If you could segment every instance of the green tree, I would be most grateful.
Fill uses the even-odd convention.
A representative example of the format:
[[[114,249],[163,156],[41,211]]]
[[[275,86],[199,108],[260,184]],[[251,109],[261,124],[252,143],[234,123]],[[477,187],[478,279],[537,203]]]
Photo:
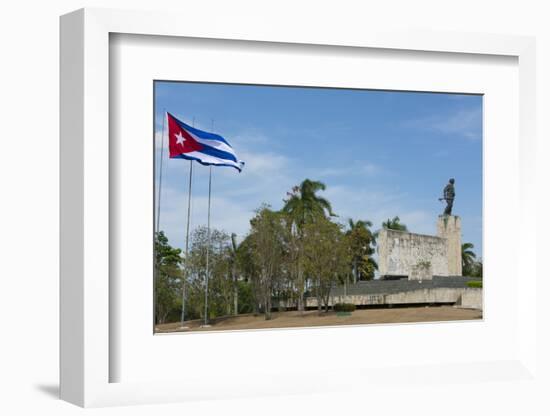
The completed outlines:
[[[346,235],[349,241],[349,246],[351,253],[352,272],[354,281],[363,280],[370,280],[374,278],[374,274],[378,267],[377,262],[371,257],[375,252],[374,246],[375,242],[375,237],[370,228],[373,224],[369,221],[360,220],[356,221],[350,218],[348,222],[349,229],[347,230]]]
[[[207,226],[199,226],[191,232],[188,266],[189,287],[186,308],[186,314],[191,319],[204,318],[206,282],[206,258],[208,250],[209,263],[208,284],[208,320],[220,316],[230,314],[233,296],[233,283],[231,274],[230,247],[230,236],[221,230],[211,229],[209,238]]]
[[[245,314],[254,312],[254,304],[255,300],[252,291],[253,290],[252,285],[250,281],[242,280],[237,280],[238,292],[238,297],[239,301],[238,306],[238,314]]]
[[[272,319],[272,296],[277,277],[280,276],[284,250],[283,242],[284,226],[282,215],[278,212],[272,211],[268,205],[264,205],[256,211],[256,216],[250,220],[251,230],[250,234],[252,249],[252,257],[258,271],[256,278],[256,286],[259,290],[266,320]]]
[[[282,288],[285,292],[285,298],[288,303],[296,304],[298,311],[303,312],[305,308],[304,302],[305,282],[303,248],[303,230],[299,229],[292,215],[289,213],[281,212],[284,225],[283,239],[284,253],[282,269],[285,284]]]
[[[297,290],[298,310],[303,312],[305,308],[304,295],[307,282],[307,278],[304,272],[303,246],[302,235],[304,226],[320,216],[335,216],[332,210],[331,203],[325,198],[316,194],[325,190],[326,186],[323,182],[305,179],[301,184],[293,187],[291,191],[286,193],[288,198],[284,200],[284,204],[282,211],[286,216],[288,241],[287,248],[289,270],[292,275],[291,279]]]
[[[472,276],[473,271],[476,260],[476,256],[473,250],[474,246],[472,243],[463,243],[461,247],[462,269],[462,276]]]
[[[258,267],[254,260],[254,243],[251,234],[247,234],[239,246],[237,252],[237,263],[242,279],[242,284],[239,285],[239,311],[253,312],[255,316],[259,314],[261,300],[262,296],[257,277],[259,273]],[[243,293],[245,297],[243,298]]]
[[[183,260],[181,256],[181,250],[173,247],[169,244],[168,239],[162,230],[156,235],[155,242],[155,264],[156,268],[155,289],[155,319],[156,323],[164,323],[169,317],[177,314],[178,310],[181,306],[182,274],[181,265]]]
[[[472,267],[472,270],[471,277],[474,277],[483,278],[483,263],[482,259],[478,259],[480,260],[475,261]]]
[[[229,257],[231,274],[233,285],[233,311],[234,315],[238,315],[239,312],[238,303],[239,288],[238,285],[237,277],[238,259],[237,261],[239,247],[237,241],[237,237],[235,233],[232,233],[231,236],[230,255]]]
[[[320,215],[313,221],[305,224],[304,229],[304,247],[305,267],[307,272],[311,277],[316,295],[319,313],[323,304],[327,313],[328,310],[331,290],[339,279],[339,277],[349,273],[349,266],[351,259],[348,244],[349,239],[346,238],[341,225],[334,223],[324,216]]]

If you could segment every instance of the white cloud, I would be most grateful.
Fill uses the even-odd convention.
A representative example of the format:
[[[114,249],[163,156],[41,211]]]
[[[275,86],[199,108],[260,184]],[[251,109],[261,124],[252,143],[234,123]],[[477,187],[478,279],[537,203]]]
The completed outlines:
[[[313,173],[316,177],[322,178],[335,177],[339,177],[351,175],[373,175],[381,173],[383,170],[381,167],[373,163],[367,162],[365,163],[358,163],[351,165],[335,168],[325,168],[317,170]]]
[[[231,137],[230,141],[233,146],[237,147],[243,145],[249,146],[252,145],[264,145],[268,143],[273,144],[270,141],[269,137],[260,132],[253,129],[249,129],[235,135]]]
[[[238,154],[240,159],[245,160],[245,167],[247,174],[256,176],[260,175],[262,176],[271,175],[278,172],[281,172],[288,169],[291,164],[291,159],[283,155],[272,152],[262,152],[262,153],[250,151],[240,151]]]
[[[164,151],[167,152],[168,144],[167,138],[167,134],[165,133],[163,137],[162,130],[160,130],[155,132],[154,145],[155,143],[155,150],[159,150],[163,148],[164,146]]]
[[[407,127],[433,131],[449,136],[472,140],[480,140],[482,136],[482,108],[477,106],[474,108],[464,108],[442,116],[431,116],[419,119],[411,120],[405,123]]]
[[[434,129],[446,134],[454,134],[462,136],[469,139],[481,139],[481,134],[482,112],[481,107],[476,108],[460,110],[457,112],[444,119],[434,122],[433,127]]]
[[[421,234],[436,235],[436,218],[431,214],[433,213],[423,210],[414,210],[412,211],[406,211],[399,215],[401,222],[407,225],[408,229],[412,232]]]
[[[162,209],[160,221],[160,228],[165,231],[169,239],[173,245],[183,248],[185,243],[185,239],[187,222],[187,193],[177,190],[168,188],[163,190],[164,195],[161,207]],[[223,197],[217,196],[213,196],[211,202],[211,227],[223,230],[230,234],[233,232],[241,237],[247,233],[249,226],[249,221],[253,214],[253,210],[249,209],[238,201]],[[191,198],[191,213],[190,230],[202,225],[206,226],[208,219],[208,196],[196,195]]]
[[[412,210],[405,208],[409,196],[405,193],[393,190],[385,191],[381,191],[365,187],[357,189],[349,186],[332,186],[327,188],[324,194],[332,203],[334,212],[339,216],[340,221],[345,221],[349,218],[367,220],[373,222],[373,230],[379,229],[383,221],[398,215],[402,223],[406,224],[408,228],[411,232],[426,234],[435,234],[435,219],[430,211],[418,209]]]

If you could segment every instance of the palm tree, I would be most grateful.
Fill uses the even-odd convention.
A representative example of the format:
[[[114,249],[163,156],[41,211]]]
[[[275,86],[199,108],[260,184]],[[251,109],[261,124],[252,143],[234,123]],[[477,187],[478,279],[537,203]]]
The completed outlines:
[[[472,268],[475,263],[476,257],[475,253],[473,251],[474,245],[471,243],[463,243],[461,247],[462,267],[462,272],[463,276],[467,276],[467,275],[471,274]]]
[[[368,228],[373,226],[372,222],[368,220],[359,220],[355,221],[351,218],[348,219],[348,224],[350,229],[348,232],[353,230],[357,228]]]
[[[325,198],[316,195],[317,192],[326,190],[326,185],[322,182],[305,179],[300,185],[293,187],[291,192],[286,192],[289,198],[284,200],[285,204],[282,211],[292,216],[298,227],[302,227],[305,223],[310,222],[318,215],[327,215],[334,216],[330,202]]]
[[[386,221],[382,223],[382,227],[388,229],[400,231],[408,231],[406,225],[401,223],[400,222],[400,218],[396,215],[393,219],[389,219]]]
[[[305,308],[304,297],[307,279],[304,275],[303,260],[303,229],[306,224],[314,222],[315,218],[335,215],[332,210],[330,202],[325,198],[318,196],[317,192],[326,190],[326,186],[323,182],[305,179],[301,184],[293,187],[291,192],[287,192],[288,199],[283,200],[285,204],[281,211],[289,217],[290,232],[295,242],[292,246],[295,248],[296,274],[295,279],[298,290],[298,303],[297,307],[300,312],[304,312]],[[296,232],[292,231],[294,224]]]

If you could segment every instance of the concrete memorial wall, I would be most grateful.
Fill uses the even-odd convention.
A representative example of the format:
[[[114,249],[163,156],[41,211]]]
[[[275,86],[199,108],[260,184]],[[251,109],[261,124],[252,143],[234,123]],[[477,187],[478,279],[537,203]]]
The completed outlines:
[[[458,276],[462,275],[461,250],[461,224],[460,217],[456,216],[440,215],[437,222],[437,236],[426,235],[387,229],[381,229],[378,239],[379,269],[381,277],[400,276],[406,276],[414,280],[424,280],[429,279],[433,276]]]

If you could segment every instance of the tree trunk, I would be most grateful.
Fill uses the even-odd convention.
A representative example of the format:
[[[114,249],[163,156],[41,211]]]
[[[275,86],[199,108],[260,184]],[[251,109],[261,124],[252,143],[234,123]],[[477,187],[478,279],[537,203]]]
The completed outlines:
[[[317,288],[316,292],[317,298],[317,312],[321,313],[323,309],[321,293],[321,279],[318,278],[317,281]]]
[[[305,290],[305,286],[303,278],[302,270],[298,270],[298,300],[298,311],[302,313],[304,312],[305,308],[304,294]]]
[[[233,271],[233,289],[234,311],[234,315],[238,315],[238,286],[236,276],[236,275]]]
[[[259,304],[260,302],[261,295],[260,291],[258,287],[259,285],[257,281],[258,280],[251,280],[252,286],[253,309],[253,312],[254,316],[258,316],[260,312]]]
[[[343,295],[344,295],[342,300],[340,301],[343,303],[345,303],[347,298],[347,287],[348,279],[349,277],[347,273],[346,273],[344,281],[344,288]]]
[[[268,291],[265,295],[265,302],[264,300],[265,308],[265,320],[270,320],[272,319],[271,308],[272,310],[271,299],[270,291]]]
[[[330,288],[329,291],[326,296],[325,305],[325,313],[328,313],[330,298]]]

